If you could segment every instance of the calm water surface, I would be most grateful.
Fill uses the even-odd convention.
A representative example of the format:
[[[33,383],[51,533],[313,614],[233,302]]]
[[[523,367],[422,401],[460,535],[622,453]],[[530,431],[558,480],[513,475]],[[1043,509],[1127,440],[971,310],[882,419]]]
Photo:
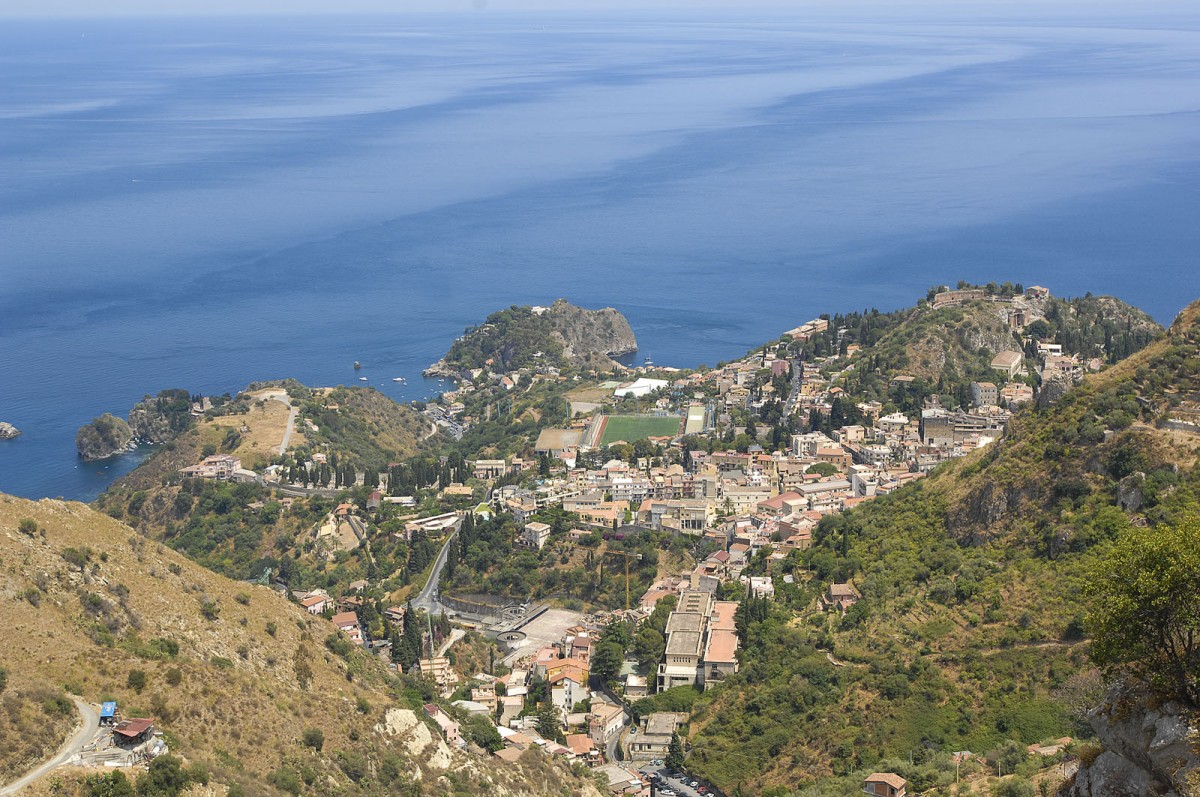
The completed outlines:
[[[1017,10],[983,21],[860,14],[779,19],[494,16],[239,20],[5,22],[0,31],[0,416],[26,432],[0,447],[0,492],[91,499],[137,458],[85,466],[73,453],[75,428],[105,410],[122,414],[145,393],[176,386],[204,392],[235,391],[253,379],[293,376],[311,384],[356,383],[355,359],[373,384],[398,399],[425,397],[438,388],[418,376],[465,327],[504,305],[568,299],[586,306],[614,305],[627,314],[646,354],[659,363],[687,366],[729,358],[822,311],[910,305],[931,284],[961,279],[1045,284],[1058,294],[1114,293],[1166,322],[1200,291],[1200,15],[1182,4],[1113,6],[1073,18]]]

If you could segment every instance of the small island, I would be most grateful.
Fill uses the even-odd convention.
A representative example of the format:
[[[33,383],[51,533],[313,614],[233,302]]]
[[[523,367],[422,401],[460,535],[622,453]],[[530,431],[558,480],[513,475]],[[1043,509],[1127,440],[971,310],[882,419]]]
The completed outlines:
[[[21,431],[8,422],[0,422],[0,440],[12,439],[20,435]]]

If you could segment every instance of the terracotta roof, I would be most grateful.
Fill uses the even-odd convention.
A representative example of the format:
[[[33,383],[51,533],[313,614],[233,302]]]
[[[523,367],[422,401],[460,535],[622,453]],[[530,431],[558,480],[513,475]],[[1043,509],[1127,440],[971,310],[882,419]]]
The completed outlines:
[[[358,626],[358,619],[356,613],[352,612],[343,612],[335,615],[331,619],[332,623],[339,628],[343,626]]]
[[[314,596],[303,599],[300,603],[303,606],[307,608],[327,601],[326,596]]]
[[[864,782],[869,783],[883,783],[895,789],[900,789],[905,787],[907,782],[905,779],[894,773],[873,773],[866,778]]]
[[[576,665],[570,665],[570,666],[562,668],[557,671],[548,678],[548,682],[552,685],[556,684],[562,680],[569,679],[580,685],[586,685],[587,681],[586,670]]]
[[[710,633],[707,648],[705,654],[705,661],[728,663],[736,662],[737,637],[734,632],[717,628]]]
[[[566,734],[566,740],[567,746],[575,755],[585,755],[591,752],[595,751],[595,743],[590,737],[584,734]]]

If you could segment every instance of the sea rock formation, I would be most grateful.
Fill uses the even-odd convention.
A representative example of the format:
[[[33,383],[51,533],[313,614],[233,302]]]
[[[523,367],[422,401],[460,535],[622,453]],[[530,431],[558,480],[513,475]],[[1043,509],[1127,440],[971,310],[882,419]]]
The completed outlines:
[[[16,438],[22,432],[11,424],[6,422],[0,422],[0,440]]]
[[[1124,686],[1117,686],[1109,693],[1104,702],[1089,714],[1089,721],[1103,748],[1103,752],[1090,760],[1085,758],[1071,783],[1061,792],[1068,797],[1189,797],[1200,794],[1200,755],[1197,751],[1200,729],[1195,711],[1174,701],[1159,702],[1152,695]]]
[[[132,450],[135,446],[133,433],[126,421],[109,413],[105,413],[79,429],[76,438],[76,444],[80,457],[86,461],[92,461],[104,459],[125,451]]]
[[[564,356],[575,363],[596,356],[613,357],[635,352],[638,347],[633,331],[624,315],[613,308],[589,310],[575,306],[560,298],[551,305],[546,314],[564,345]]]

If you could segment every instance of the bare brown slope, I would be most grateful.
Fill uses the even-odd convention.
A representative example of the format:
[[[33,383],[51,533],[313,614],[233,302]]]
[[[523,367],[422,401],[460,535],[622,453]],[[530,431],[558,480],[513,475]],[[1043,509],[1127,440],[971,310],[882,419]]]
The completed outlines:
[[[319,787],[347,794],[404,793],[451,794],[457,785],[488,794],[594,794],[592,783],[546,761],[514,766],[449,750],[412,711],[423,695],[404,691],[376,661],[357,651],[344,661],[322,645],[332,626],[319,617],[311,617],[269,589],[234,582],[206,570],[80,503],[0,497],[0,619],[5,627],[5,643],[0,649],[0,667],[9,672],[8,694],[44,687],[50,696],[63,695],[62,687],[93,703],[107,697],[119,700],[126,715],[154,717],[171,738],[174,752],[210,764],[217,782],[240,782],[255,793],[275,793],[265,780],[277,768],[308,769],[320,773]],[[299,742],[305,728],[321,728],[325,741],[320,753]],[[338,761],[364,761],[367,775],[355,783]],[[0,744],[0,767],[17,768],[11,747]],[[131,670],[144,671],[147,685],[139,691],[128,686]],[[60,742],[71,725],[69,717],[54,725]],[[22,518],[33,521],[39,529],[31,534],[19,529]],[[171,642],[179,647],[174,657],[157,652]],[[388,781],[387,770],[402,773]]]

